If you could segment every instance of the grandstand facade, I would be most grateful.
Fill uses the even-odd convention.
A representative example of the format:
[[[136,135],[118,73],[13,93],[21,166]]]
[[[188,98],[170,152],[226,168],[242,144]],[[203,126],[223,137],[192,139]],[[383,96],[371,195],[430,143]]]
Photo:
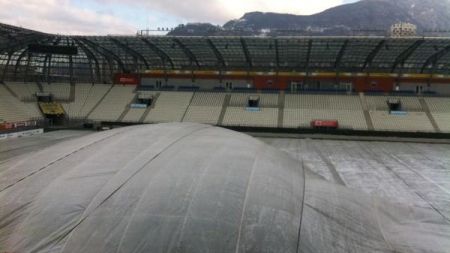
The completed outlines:
[[[66,125],[106,122],[126,124],[172,122],[196,122],[222,126],[288,129],[314,128],[333,121],[341,129],[358,131],[444,133],[450,133],[450,39],[440,38],[331,37],[192,37],[150,36],[63,36],[43,33],[0,24],[0,123],[4,124],[52,119]],[[39,103],[57,102],[64,111],[50,117]]]

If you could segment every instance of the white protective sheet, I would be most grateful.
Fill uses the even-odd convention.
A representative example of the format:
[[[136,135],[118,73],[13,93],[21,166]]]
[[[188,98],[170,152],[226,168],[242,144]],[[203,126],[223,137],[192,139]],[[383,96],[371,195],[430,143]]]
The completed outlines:
[[[134,252],[391,252],[450,252],[450,224],[444,217],[432,209],[394,204],[326,181],[304,167],[302,163],[287,154],[248,136],[219,128],[198,124],[173,123],[127,127],[99,133],[60,143],[40,151],[12,159],[0,165],[0,252]]]

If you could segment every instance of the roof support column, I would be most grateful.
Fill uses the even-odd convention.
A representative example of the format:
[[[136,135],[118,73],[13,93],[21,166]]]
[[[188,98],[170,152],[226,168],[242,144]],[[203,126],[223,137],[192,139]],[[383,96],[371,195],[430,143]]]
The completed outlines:
[[[140,58],[145,65],[147,69],[149,69],[149,65],[146,60],[144,56],[137,51],[134,50],[127,45],[126,45],[114,38],[110,38],[110,40],[121,48],[128,53],[133,56],[136,62],[136,68],[139,73],[140,71],[137,62]]]
[[[31,59],[33,56],[33,54],[32,53],[28,53],[28,56],[27,63],[25,71],[24,80],[25,84],[27,82],[27,78],[28,74],[31,61]]]
[[[309,67],[311,55],[312,47],[313,42],[311,38],[308,42],[307,56],[305,66],[305,70],[306,76],[305,74],[304,84],[308,85],[309,83]]]
[[[421,68],[420,74],[421,73],[422,75],[425,70],[425,68],[431,64],[432,65],[431,70],[431,74],[433,74],[433,72],[436,68],[436,63],[450,52],[450,45],[447,45],[446,47],[432,55],[432,56],[428,58]]]
[[[374,59],[384,45],[385,45],[386,41],[387,40],[381,40],[378,44],[371,52],[368,56],[367,56],[362,68],[361,69],[362,73],[367,68],[368,72],[369,71],[372,64],[373,59]]]
[[[336,58],[335,65],[334,63],[334,68],[336,75],[335,80],[336,86],[339,82],[339,72],[341,61],[348,45],[349,41],[350,40],[345,40],[343,45],[340,50]]]
[[[89,61],[90,70],[92,82],[93,85],[95,82],[95,77],[94,70],[93,68],[95,67],[96,77],[97,75],[97,80],[100,84],[102,82],[101,80],[101,76],[99,64],[98,60],[92,51],[90,50],[86,47],[82,43],[77,40],[79,39],[74,39],[75,43],[81,48],[86,55]],[[92,65],[92,60],[94,60],[95,66],[93,66]]]
[[[279,52],[278,41],[275,36],[274,40],[275,46],[276,65],[276,80],[278,84],[279,81],[279,70],[280,66],[279,59]]]
[[[74,73],[73,68],[73,60],[72,55],[69,55],[69,76],[70,84],[72,85],[74,84],[73,71]]]
[[[2,77],[0,81],[3,82],[4,82],[6,75],[7,70],[10,63],[11,58],[13,53],[12,49],[8,54],[7,62],[5,67],[3,71]]]
[[[16,62],[14,70],[14,78],[13,76],[14,81],[17,81],[17,72],[20,65],[20,63],[22,59],[28,52],[28,51],[26,48],[19,56]]]
[[[170,65],[172,70],[176,69],[175,68],[175,67],[172,60],[171,59],[165,52],[160,49],[149,40],[146,38],[142,38],[142,41],[156,54],[161,58],[161,60],[165,66],[165,62],[169,62]]]
[[[219,71],[219,81],[222,82],[222,71],[225,71],[226,73],[226,64],[222,55],[215,45],[213,44],[212,40],[208,38],[207,41],[208,44],[211,49],[214,53],[217,59],[217,64]]]

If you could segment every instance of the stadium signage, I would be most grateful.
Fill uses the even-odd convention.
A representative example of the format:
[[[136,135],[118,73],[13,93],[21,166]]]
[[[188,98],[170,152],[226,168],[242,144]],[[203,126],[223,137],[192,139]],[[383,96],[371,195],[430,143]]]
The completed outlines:
[[[147,108],[147,105],[145,104],[131,104],[130,107],[133,108]]]
[[[137,74],[131,73],[115,73],[114,76],[114,83],[118,84],[129,85],[138,85],[139,81]]]
[[[260,108],[258,107],[246,107],[246,111],[248,111],[259,112],[260,110]]]
[[[322,121],[316,120],[318,121],[311,121],[311,126],[314,127],[325,127],[334,128],[338,128],[338,121]]]
[[[19,132],[5,134],[1,134],[0,136],[0,140],[5,139],[15,138],[20,137],[29,136],[37,134],[39,134],[43,133],[43,129],[33,129],[35,130],[31,130]]]
[[[407,115],[407,112],[405,111],[391,111],[390,114],[395,115]]]

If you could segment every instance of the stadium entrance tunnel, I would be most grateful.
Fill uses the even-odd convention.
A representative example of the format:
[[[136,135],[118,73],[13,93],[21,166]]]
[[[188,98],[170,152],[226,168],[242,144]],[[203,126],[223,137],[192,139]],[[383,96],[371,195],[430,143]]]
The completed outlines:
[[[278,253],[319,252],[446,252],[450,249],[450,223],[433,209],[397,205],[329,182],[303,167],[302,163],[285,153],[247,135],[216,127],[189,123],[171,123],[166,124],[130,126],[92,134],[54,145],[38,152],[14,158],[0,164],[0,250],[8,252],[192,252],[274,252]]]

